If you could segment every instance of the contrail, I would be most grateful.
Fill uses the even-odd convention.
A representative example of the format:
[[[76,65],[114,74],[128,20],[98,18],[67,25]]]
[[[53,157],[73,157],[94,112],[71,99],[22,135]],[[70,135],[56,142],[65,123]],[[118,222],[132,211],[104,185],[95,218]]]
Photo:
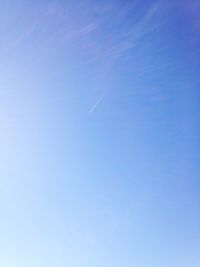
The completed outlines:
[[[100,103],[102,100],[104,96],[102,96],[104,95],[100,96],[94,105],[90,108],[89,113],[92,113]]]

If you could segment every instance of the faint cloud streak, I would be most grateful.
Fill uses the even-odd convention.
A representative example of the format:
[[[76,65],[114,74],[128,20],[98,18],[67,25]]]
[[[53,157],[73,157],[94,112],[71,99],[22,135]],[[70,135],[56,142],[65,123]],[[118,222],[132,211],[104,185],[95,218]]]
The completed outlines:
[[[104,96],[102,96],[104,95],[100,96],[93,106],[90,108],[89,113],[90,114],[94,112],[94,111],[101,102],[103,100]]]

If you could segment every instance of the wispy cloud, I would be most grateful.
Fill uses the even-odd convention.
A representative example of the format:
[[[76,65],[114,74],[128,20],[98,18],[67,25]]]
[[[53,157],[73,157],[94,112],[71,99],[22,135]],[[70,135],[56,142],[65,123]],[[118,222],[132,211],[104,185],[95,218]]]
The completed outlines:
[[[33,6],[28,13],[30,12],[30,26],[27,25],[23,30],[13,36],[7,46],[12,49],[21,44],[26,44],[26,40],[32,38],[32,34],[35,34],[35,39],[41,41],[45,40],[53,47],[55,43],[50,43],[55,39],[57,44],[67,44],[66,53],[72,47],[82,55],[86,55],[87,60],[93,62],[98,62],[104,66],[105,65],[112,69],[118,62],[124,56],[130,57],[134,54],[129,52],[134,50],[134,48],[140,44],[144,37],[157,31],[163,21],[160,15],[162,9],[162,5],[160,1],[156,1],[147,8],[145,12],[140,15],[137,20],[131,20],[126,24],[126,18],[129,18],[131,12],[137,12],[137,1],[132,1],[136,4],[130,6],[128,3],[124,8],[120,3],[116,4],[113,1],[109,0],[107,4],[99,5],[95,4],[88,6],[85,1],[76,7],[77,11],[74,13],[74,6],[68,3],[63,4],[56,2],[50,5],[39,5],[40,9]],[[21,16],[25,20],[26,17]],[[99,14],[99,8],[101,11]]]
[[[103,95],[99,97],[95,103],[90,109],[89,112],[90,114],[94,112],[94,111],[101,102],[102,101],[104,96]]]

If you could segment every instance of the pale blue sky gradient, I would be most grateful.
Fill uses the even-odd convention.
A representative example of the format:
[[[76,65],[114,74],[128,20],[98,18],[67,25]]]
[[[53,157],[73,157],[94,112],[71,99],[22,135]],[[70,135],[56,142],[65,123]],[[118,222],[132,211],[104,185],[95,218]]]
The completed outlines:
[[[200,168],[199,130],[200,110],[199,100],[200,78],[200,6],[198,1],[158,1],[87,0],[77,1],[63,0],[53,1],[3,0],[0,4],[0,212],[0,266],[5,267],[186,267],[200,267],[200,184],[199,180]]]

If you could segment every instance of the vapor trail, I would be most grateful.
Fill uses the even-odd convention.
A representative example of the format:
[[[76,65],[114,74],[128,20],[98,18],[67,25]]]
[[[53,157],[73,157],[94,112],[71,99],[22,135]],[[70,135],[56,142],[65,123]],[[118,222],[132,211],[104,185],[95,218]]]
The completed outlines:
[[[102,96],[104,95],[100,96],[94,105],[90,108],[89,112],[90,114],[95,110],[102,100],[104,96]]]

